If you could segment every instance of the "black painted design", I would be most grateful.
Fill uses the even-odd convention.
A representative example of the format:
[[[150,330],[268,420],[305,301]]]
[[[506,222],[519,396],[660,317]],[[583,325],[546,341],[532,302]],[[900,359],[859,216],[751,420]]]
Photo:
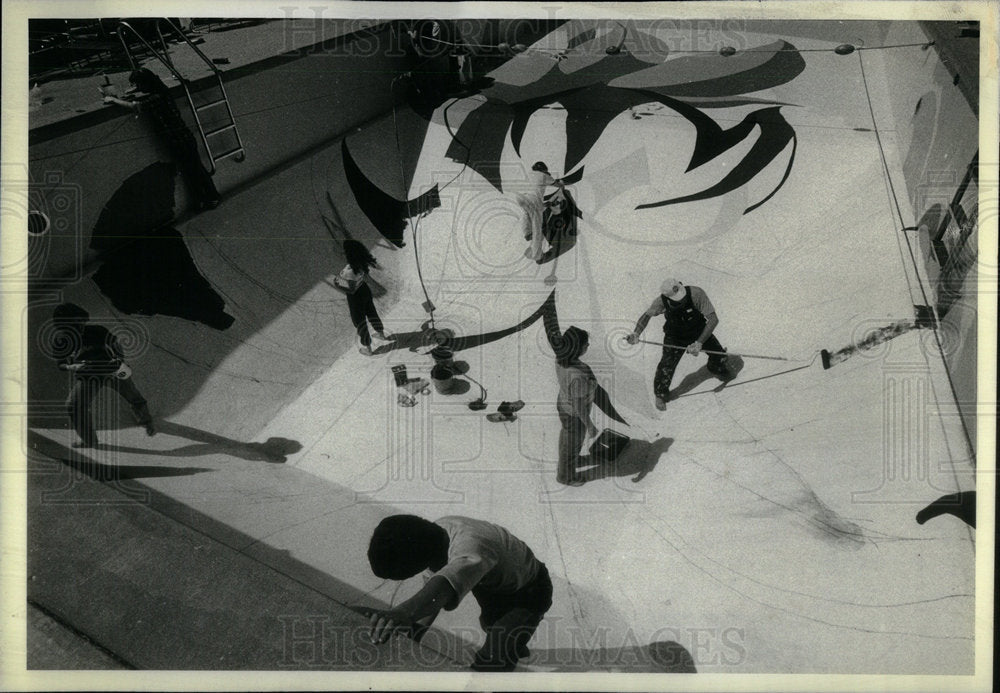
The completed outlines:
[[[388,240],[398,247],[404,246],[403,233],[407,224],[407,219],[440,206],[440,202],[437,185],[417,198],[407,201],[399,200],[386,193],[368,179],[357,165],[344,139],[341,148],[346,178],[359,206],[374,227]]]
[[[688,119],[698,132],[695,149],[687,169],[691,171],[745,140],[757,126],[762,130],[761,141],[722,181],[695,195],[637,206],[642,209],[723,195],[754,179],[790,143],[794,144],[794,132],[778,110],[784,103],[756,98],[726,98],[786,84],[805,70],[805,62],[794,46],[786,41],[779,41],[732,58],[715,55],[685,56],[650,66],[629,54],[609,55],[597,60],[590,58],[577,69],[554,68],[531,84],[517,87],[500,83],[482,91],[487,100],[459,128],[447,153],[452,160],[464,162],[502,191],[498,165],[508,133],[518,154],[527,123],[535,112],[555,102],[567,110],[567,153],[563,171],[572,171],[585,158],[613,118],[628,109],[644,103],[659,102]],[[745,117],[740,124],[725,131],[701,109],[745,105],[755,103],[771,105]],[[617,37],[613,31],[587,47],[592,52],[604,44],[613,45]],[[758,203],[745,209],[746,214],[774,195],[791,173],[791,159],[779,186]],[[707,73],[705,79],[683,80],[677,75]],[[642,34],[638,43],[654,39]]]
[[[789,176],[795,153],[795,132],[780,113],[778,106],[753,112],[735,127],[727,131],[722,131],[713,122],[707,133],[700,129],[695,149],[688,171],[713,159],[749,136],[754,127],[759,127],[762,133],[745,157],[719,182],[700,192],[659,202],[639,205],[635,209],[647,209],[685,202],[701,200],[726,194],[749,182],[765,168],[791,143],[792,152],[784,174],[775,189],[762,200],[744,210],[744,214],[754,210],[776,194]]]
[[[916,514],[916,520],[920,525],[935,517],[945,514],[953,515],[972,527],[976,528],[976,491],[965,491],[942,496]]]

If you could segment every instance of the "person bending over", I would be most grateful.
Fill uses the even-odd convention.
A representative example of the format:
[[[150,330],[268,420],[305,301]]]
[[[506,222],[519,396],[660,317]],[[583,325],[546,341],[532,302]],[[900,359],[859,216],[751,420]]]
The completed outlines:
[[[406,633],[418,641],[442,609],[454,610],[470,591],[481,608],[480,624],[486,634],[486,640],[475,656],[471,668],[476,671],[512,671],[519,660],[528,656],[527,644],[551,605],[552,585],[546,566],[535,557],[527,545],[503,527],[486,521],[460,516],[445,516],[433,522],[413,515],[395,515],[383,519],[375,529],[369,544],[368,559],[373,573],[382,579],[405,580],[427,570],[424,587],[412,597],[388,610],[373,610],[370,616],[370,637],[374,643],[385,642],[394,632]]]

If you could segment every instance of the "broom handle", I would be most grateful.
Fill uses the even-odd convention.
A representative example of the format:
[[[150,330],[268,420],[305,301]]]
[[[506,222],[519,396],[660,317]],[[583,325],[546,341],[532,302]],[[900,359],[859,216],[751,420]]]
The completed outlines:
[[[729,355],[750,358],[785,361],[794,361],[792,359],[776,356],[770,356],[731,352],[723,352],[707,350],[701,350],[701,353],[716,355]],[[647,340],[637,339],[636,342],[647,344],[683,350],[686,350],[687,347],[683,346],[667,344]]]

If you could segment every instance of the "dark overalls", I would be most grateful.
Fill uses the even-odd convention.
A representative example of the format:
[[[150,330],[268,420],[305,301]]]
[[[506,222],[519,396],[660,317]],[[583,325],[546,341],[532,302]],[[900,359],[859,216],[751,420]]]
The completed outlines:
[[[697,339],[705,328],[706,322],[705,316],[696,308],[691,297],[691,287],[684,287],[685,295],[680,301],[672,301],[661,295],[661,300],[665,309],[664,318],[664,344],[686,347]],[[671,381],[675,370],[685,350],[664,346],[663,353],[654,377],[654,396],[664,401],[668,400]],[[726,355],[711,354],[708,360],[708,370],[715,375],[724,375],[726,371]],[[726,351],[713,334],[702,344],[705,350],[721,352]]]

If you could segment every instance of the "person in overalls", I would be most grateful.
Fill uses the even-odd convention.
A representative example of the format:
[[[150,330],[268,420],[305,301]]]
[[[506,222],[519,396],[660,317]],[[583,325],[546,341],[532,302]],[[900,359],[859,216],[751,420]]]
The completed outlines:
[[[708,370],[714,375],[724,378],[728,375],[726,352],[713,333],[719,322],[713,306],[704,290],[696,286],[684,286],[679,280],[667,279],[661,286],[661,294],[639,318],[633,332],[625,338],[631,344],[635,344],[651,318],[660,314],[664,315],[664,344],[662,356],[655,373],[653,386],[657,409],[664,410],[669,396],[670,382],[683,353],[698,355],[703,348],[714,353],[709,355]]]

